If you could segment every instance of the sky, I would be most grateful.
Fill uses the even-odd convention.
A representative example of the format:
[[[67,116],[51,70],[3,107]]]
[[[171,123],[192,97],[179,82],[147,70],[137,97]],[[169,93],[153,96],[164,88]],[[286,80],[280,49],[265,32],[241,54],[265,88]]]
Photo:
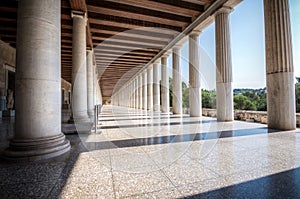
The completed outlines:
[[[230,14],[231,46],[232,56],[233,78],[233,88],[262,88],[266,86],[265,73],[265,56],[264,25],[263,4],[263,0],[245,0],[233,9],[235,10]],[[204,29],[200,36],[200,52],[201,82],[204,89],[212,90],[215,89],[215,25],[214,23]],[[291,27],[292,29],[293,55],[293,59],[295,72],[295,76],[300,77],[300,0],[290,0]],[[188,82],[188,43],[186,42],[181,49],[181,55],[182,75],[183,81]],[[171,55],[168,60],[169,67],[171,67],[172,59]],[[169,74],[172,74],[170,69]]]

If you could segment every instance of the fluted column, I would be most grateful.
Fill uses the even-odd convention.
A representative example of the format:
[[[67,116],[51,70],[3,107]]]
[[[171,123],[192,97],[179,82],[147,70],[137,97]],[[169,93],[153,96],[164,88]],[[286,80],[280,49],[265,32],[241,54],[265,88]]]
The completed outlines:
[[[138,90],[139,94],[139,109],[143,109],[143,77],[142,72],[141,75],[140,73],[138,77],[139,81],[139,92]]]
[[[195,117],[200,117],[202,114],[202,109],[201,90],[201,86],[200,65],[200,53],[199,38],[199,34],[202,32],[194,30],[189,36],[189,98],[190,116]]]
[[[232,70],[231,49],[230,38],[229,15],[231,10],[228,8],[222,8],[216,12],[215,17],[215,23],[216,45],[216,69],[217,67],[216,76],[216,94],[217,116],[218,121],[233,121],[233,100],[232,77]]]
[[[267,95],[268,127],[273,129],[286,130],[292,130],[296,128],[295,101],[294,71],[292,50],[291,29],[289,7],[289,0],[264,0],[265,37],[266,53],[266,69],[267,91]]]
[[[87,50],[87,109],[88,115],[92,120],[94,117],[94,108],[93,95],[94,91],[93,84],[93,71],[94,73],[93,66],[93,51],[91,50]]]
[[[147,110],[153,110],[153,69],[151,64],[147,69]]]
[[[169,113],[170,109],[169,96],[169,78],[167,62],[168,56],[166,55],[161,58],[161,96],[162,112],[165,113]]]
[[[144,71],[142,75],[143,81],[143,92],[142,90],[143,94],[143,109],[146,110],[147,110],[147,71]]]
[[[90,121],[88,117],[87,110],[87,78],[86,55],[86,18],[85,13],[79,12],[72,12],[73,24],[72,52],[72,78],[73,94],[72,109],[73,113],[73,117],[76,123],[88,122]]]
[[[160,111],[160,93],[159,76],[159,63],[157,62],[156,61],[153,65],[153,103],[154,111]]]
[[[174,46],[173,51],[172,57],[173,59],[173,69],[172,73],[173,77],[173,96],[172,100],[173,104],[173,114],[182,114],[182,71],[180,63],[180,46]]]
[[[139,107],[139,91],[138,93],[139,89],[138,91],[139,87],[138,77],[136,77],[134,81],[135,81],[135,86],[136,84],[135,91],[135,109],[138,109]]]
[[[23,0],[18,2],[17,45],[17,58],[16,63],[17,67],[16,74],[16,98],[15,102],[16,110],[16,118],[14,138],[10,142],[9,148],[4,152],[4,156],[15,159],[32,160],[37,160],[57,156],[67,152],[70,148],[69,142],[61,132],[61,61],[60,36],[61,30],[60,16],[61,2],[56,0]]]

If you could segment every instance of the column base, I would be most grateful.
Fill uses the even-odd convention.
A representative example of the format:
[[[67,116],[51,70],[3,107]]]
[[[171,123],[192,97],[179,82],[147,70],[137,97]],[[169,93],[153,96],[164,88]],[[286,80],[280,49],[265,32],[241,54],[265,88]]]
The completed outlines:
[[[45,138],[35,139],[18,140],[14,139],[10,142],[10,146],[4,151],[3,156],[6,159],[21,161],[32,161],[46,159],[58,156],[63,154],[69,151],[71,147],[70,144],[69,140],[66,139],[64,134],[60,133],[59,135]]]
[[[268,127],[273,129],[282,130],[292,130],[296,129],[296,117],[295,98],[294,73],[292,72],[279,72],[281,73],[267,74],[267,89],[268,95],[267,99]]]

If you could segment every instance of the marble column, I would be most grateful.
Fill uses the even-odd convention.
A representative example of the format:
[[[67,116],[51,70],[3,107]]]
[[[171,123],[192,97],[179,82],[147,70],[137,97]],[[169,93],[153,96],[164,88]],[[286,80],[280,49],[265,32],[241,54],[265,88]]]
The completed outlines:
[[[138,77],[139,79],[139,92],[138,90],[139,94],[139,109],[143,109],[143,75],[141,74],[140,73]]]
[[[169,75],[167,63],[168,55],[166,55],[161,58],[161,96],[161,103],[162,107],[161,108],[163,113],[169,113],[170,109],[169,96]]]
[[[147,110],[148,110],[152,111],[153,109],[153,69],[151,64],[147,69]]]
[[[138,77],[136,77],[134,81],[135,81],[135,86],[136,84],[135,91],[135,109],[138,109],[139,107],[139,91],[138,93],[139,86]]]
[[[10,142],[9,148],[5,150],[3,155],[7,158],[11,158],[21,160],[38,160],[58,156],[70,150],[70,144],[61,131],[61,58],[60,39],[61,27],[60,18],[61,2],[56,0],[23,0],[18,2],[17,44],[16,77],[15,92],[16,120],[14,137]]]
[[[173,49],[172,60],[173,72],[172,70],[173,82],[173,96],[172,100],[173,106],[173,114],[182,114],[182,71],[180,63],[180,46],[174,46]]]
[[[93,96],[94,92],[93,82],[94,84],[93,75],[94,71],[93,60],[93,51],[91,50],[87,50],[87,109],[88,115],[93,122],[94,116],[94,100],[93,102],[94,94]]]
[[[72,50],[72,74],[73,96],[73,101],[72,105],[73,117],[76,123],[85,123],[90,121],[87,112],[87,78],[86,55],[86,18],[85,13],[80,12],[76,12],[72,12],[73,23],[73,27]]]
[[[154,111],[160,111],[160,92],[159,75],[159,62],[155,62],[153,65],[153,103]]]
[[[201,90],[201,84],[200,63],[200,52],[199,39],[199,35],[202,31],[193,30],[189,36],[189,98],[190,116],[194,117],[198,117],[202,116],[202,109]]]
[[[143,81],[143,96],[142,94],[143,98],[143,109],[146,110],[147,110],[147,71],[144,71],[142,75]]]
[[[292,49],[291,28],[289,6],[289,0],[264,0],[264,10],[265,28],[266,62],[267,97],[268,125],[269,128],[281,130],[292,130],[296,128],[295,92],[294,79],[295,81],[294,71]]]
[[[216,55],[216,100],[217,116],[217,120],[222,121],[232,121],[234,117],[233,116],[233,100],[232,77],[232,69],[231,50],[230,37],[229,16],[231,9],[223,7],[216,12],[215,17],[215,21]]]

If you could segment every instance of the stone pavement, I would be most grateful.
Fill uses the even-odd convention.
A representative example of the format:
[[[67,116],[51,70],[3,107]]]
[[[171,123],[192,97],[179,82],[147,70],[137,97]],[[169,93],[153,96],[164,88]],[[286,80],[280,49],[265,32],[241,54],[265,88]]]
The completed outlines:
[[[104,106],[99,122],[100,126],[96,133],[66,135],[71,142],[72,148],[69,153],[57,158],[29,163],[14,163],[1,159],[0,164],[0,198],[184,198],[300,198],[300,137],[299,130],[282,132],[268,129],[266,125],[236,121],[227,123],[217,122],[214,118],[180,116],[161,114],[150,114],[143,111],[109,106]],[[4,137],[11,137],[12,121],[1,121],[1,151],[9,144]]]

